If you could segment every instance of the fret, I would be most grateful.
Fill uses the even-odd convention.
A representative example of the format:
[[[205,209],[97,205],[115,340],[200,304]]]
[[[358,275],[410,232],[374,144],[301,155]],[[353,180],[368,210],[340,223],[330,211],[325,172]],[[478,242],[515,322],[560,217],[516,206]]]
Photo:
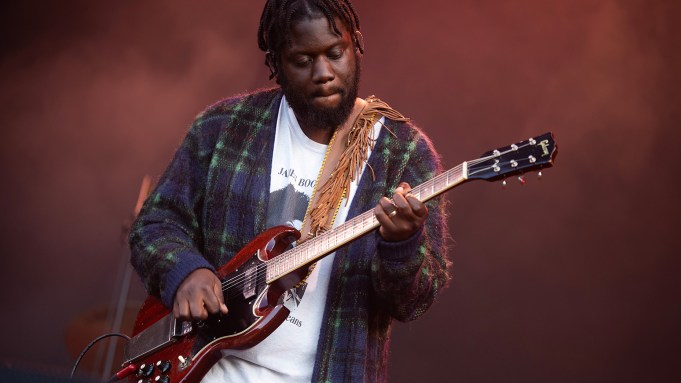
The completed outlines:
[[[320,241],[318,240],[314,241],[313,240],[311,247],[312,245],[313,251],[313,259],[315,255],[319,253],[320,247]]]
[[[441,191],[445,189],[447,185],[445,179],[441,177],[438,177],[434,179],[434,182],[438,191]]]
[[[303,254],[303,258],[304,260],[308,260],[310,257],[310,252],[309,245],[306,241],[302,246],[303,246],[302,251],[304,255]]]

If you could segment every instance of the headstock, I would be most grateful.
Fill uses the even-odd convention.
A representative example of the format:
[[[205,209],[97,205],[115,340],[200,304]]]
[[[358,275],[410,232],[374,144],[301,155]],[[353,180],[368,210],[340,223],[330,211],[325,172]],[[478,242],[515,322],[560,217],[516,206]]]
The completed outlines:
[[[467,176],[468,179],[483,179],[488,181],[492,181],[504,178],[511,175],[520,174],[531,171],[553,166],[553,162],[557,153],[557,148],[552,133],[549,132],[542,135],[485,153],[478,159],[466,162],[468,167]]]

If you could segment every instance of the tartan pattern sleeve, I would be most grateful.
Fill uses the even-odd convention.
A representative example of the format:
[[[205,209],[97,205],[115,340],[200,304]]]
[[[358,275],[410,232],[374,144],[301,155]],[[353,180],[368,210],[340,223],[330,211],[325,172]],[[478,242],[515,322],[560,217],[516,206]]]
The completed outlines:
[[[211,142],[215,142],[219,132],[216,125],[199,116],[190,128],[188,133],[156,187],[147,199],[132,228],[130,237],[132,256],[132,263],[142,278],[145,286],[149,293],[160,297],[166,306],[171,307],[175,291],[186,275],[198,268],[204,267],[214,270],[213,266],[202,256],[201,251],[203,241],[199,225],[200,213],[204,199],[205,183],[212,156]]]
[[[274,120],[281,96],[279,90],[273,89],[233,97],[215,104],[198,116],[155,189],[147,199],[132,228],[130,236],[131,261],[149,293],[159,297],[167,307],[171,308],[176,290],[187,275],[198,268],[208,268],[214,270],[226,262],[260,232],[265,229],[265,215],[269,194],[269,179]]]
[[[448,280],[448,270],[449,262],[445,255],[447,235],[445,205],[442,194],[426,203],[429,213],[423,228],[411,238],[399,243],[385,242],[377,233],[377,254],[372,261],[373,286],[378,298],[394,318],[401,321],[413,320],[425,312],[432,303],[440,289]],[[400,180],[408,183],[413,187],[431,179],[442,172],[439,159],[429,139],[418,131],[412,141],[401,150],[393,151],[408,159],[399,162],[406,163]]]

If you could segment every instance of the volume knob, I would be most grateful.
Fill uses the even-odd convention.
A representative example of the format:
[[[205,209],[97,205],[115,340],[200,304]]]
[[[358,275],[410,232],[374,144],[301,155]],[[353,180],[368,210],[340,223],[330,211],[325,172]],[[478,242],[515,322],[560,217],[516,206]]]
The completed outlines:
[[[142,364],[139,368],[137,373],[138,377],[149,377],[153,374],[154,370],[154,366],[151,364]]]
[[[163,361],[159,361],[156,363],[156,367],[157,367],[160,373],[164,374],[168,372],[171,368],[172,365],[171,365],[170,361],[164,360]]]

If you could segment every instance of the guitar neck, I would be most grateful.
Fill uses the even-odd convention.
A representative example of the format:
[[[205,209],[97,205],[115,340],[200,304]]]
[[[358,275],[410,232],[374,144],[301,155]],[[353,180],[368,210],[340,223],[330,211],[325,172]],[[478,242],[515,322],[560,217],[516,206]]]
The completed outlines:
[[[285,275],[303,266],[311,263],[331,253],[346,244],[378,228],[379,224],[372,209],[357,216],[337,227],[323,233],[293,248],[266,262],[267,266],[266,277],[268,284]],[[413,188],[409,193],[421,201],[425,202],[467,180],[467,161]]]

